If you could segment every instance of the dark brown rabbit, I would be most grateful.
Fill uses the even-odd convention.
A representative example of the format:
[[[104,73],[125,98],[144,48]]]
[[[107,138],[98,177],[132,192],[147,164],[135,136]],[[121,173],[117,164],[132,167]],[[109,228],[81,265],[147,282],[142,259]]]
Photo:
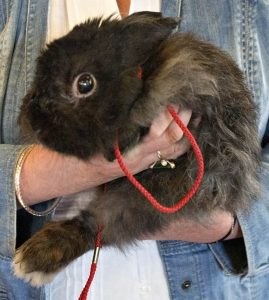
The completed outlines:
[[[109,245],[121,247],[144,235],[153,234],[181,216],[197,220],[208,217],[215,209],[225,210],[234,214],[238,210],[247,209],[258,191],[259,147],[256,124],[256,109],[249,91],[244,83],[242,74],[231,58],[219,49],[188,34],[172,33],[178,22],[171,18],[163,18],[160,13],[141,12],[130,16],[123,20],[108,19],[103,21],[95,19],[75,27],[69,34],[51,43],[38,60],[35,78],[31,89],[24,99],[19,120],[25,134],[54,150],[86,160],[100,151],[109,160],[114,159],[113,145],[118,136],[121,150],[126,151],[135,145],[147,132],[154,118],[164,111],[169,104],[176,104],[182,109],[191,109],[193,113],[189,128],[195,136],[203,154],[205,163],[205,174],[198,192],[182,210],[173,214],[163,214],[156,211],[132,185],[125,177],[106,184],[105,194],[101,187],[95,198],[79,216],[67,221],[50,222],[17,250],[14,265],[15,273],[35,286],[48,282],[59,270],[93,247],[99,223],[102,228],[102,241],[104,246]],[[149,169],[137,175],[137,179],[164,205],[171,206],[189,190],[196,176],[197,164],[192,150],[175,160],[176,169]],[[143,76],[140,80],[137,75],[138,66],[142,66]],[[200,119],[199,125],[194,127],[196,119]]]

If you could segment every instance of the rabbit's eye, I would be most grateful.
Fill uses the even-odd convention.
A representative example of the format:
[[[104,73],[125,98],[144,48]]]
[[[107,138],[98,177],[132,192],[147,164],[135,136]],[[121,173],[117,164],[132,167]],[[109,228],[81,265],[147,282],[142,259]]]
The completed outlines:
[[[92,74],[88,73],[84,73],[79,75],[75,78],[73,85],[73,92],[75,96],[80,97],[85,97],[89,96],[94,93],[94,92],[96,88],[96,80],[94,76]]]
[[[92,76],[88,74],[85,74],[78,78],[77,86],[79,93],[84,94],[86,94],[93,90],[95,84],[94,80]]]

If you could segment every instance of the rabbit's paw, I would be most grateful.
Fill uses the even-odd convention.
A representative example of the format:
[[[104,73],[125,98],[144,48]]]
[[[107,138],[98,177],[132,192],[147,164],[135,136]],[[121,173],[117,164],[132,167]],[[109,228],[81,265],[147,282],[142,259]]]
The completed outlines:
[[[13,266],[14,274],[18,277],[28,282],[33,286],[38,287],[43,285],[51,281],[55,276],[62,268],[65,264],[64,253],[61,247],[61,243],[57,243],[57,241],[49,240],[50,238],[46,231],[43,230],[30,239],[19,248],[16,252],[13,262]]]
[[[16,276],[25,280],[34,286],[40,286],[51,281],[55,275],[71,262],[78,257],[94,246],[96,227],[94,219],[90,218],[88,214],[84,213],[80,217],[65,221],[54,222],[50,222],[45,225],[43,229],[38,232],[21,246],[16,252],[13,264],[14,272]],[[83,221],[83,215],[89,222]],[[92,227],[93,232],[90,231]]]
[[[35,255],[33,252],[31,256],[29,252],[25,252],[20,248],[16,253],[13,262],[13,268],[15,276],[22,279],[30,284],[35,287],[39,287],[52,281],[53,279],[60,270],[60,269],[56,271],[52,272],[46,270],[47,263],[45,262],[45,258],[40,254],[36,253]],[[43,263],[43,268],[42,266]]]
[[[13,261],[13,268],[15,276],[22,279],[30,284],[35,287],[40,287],[47,283],[51,282],[58,272],[52,272],[48,273],[43,271],[30,271],[33,266],[32,257],[26,256],[20,251],[17,251],[15,257]]]
[[[41,230],[23,244],[16,252],[13,262],[13,268],[16,276],[25,280],[34,286],[40,286],[51,281],[56,274],[71,261],[76,257],[73,257],[75,251],[73,248],[76,247],[72,240],[73,235],[70,228],[66,228],[64,223],[60,222],[50,222]],[[71,231],[68,233],[68,229]]]

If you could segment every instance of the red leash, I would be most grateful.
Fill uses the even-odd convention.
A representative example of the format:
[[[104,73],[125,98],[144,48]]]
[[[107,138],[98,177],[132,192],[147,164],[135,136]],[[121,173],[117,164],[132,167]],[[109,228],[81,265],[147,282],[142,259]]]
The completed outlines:
[[[135,178],[130,172],[124,162],[118,144],[116,144],[114,149],[115,155],[122,170],[128,179],[145,197],[157,210],[163,213],[173,213],[181,209],[194,195],[198,189],[201,183],[203,177],[204,171],[204,163],[202,154],[200,149],[195,139],[191,133],[183,123],[180,119],[176,111],[171,107],[173,106],[168,106],[168,110],[173,118],[189,141],[192,147],[195,154],[198,166],[198,170],[196,178],[192,186],[185,196],[179,200],[176,204],[171,207],[167,207],[160,204],[148,190],[138,182]],[[99,251],[101,247],[101,228],[99,225],[98,231],[93,259],[90,274],[86,284],[78,300],[87,300],[87,294],[93,279],[96,270]]]
[[[94,252],[92,261],[91,265],[90,274],[86,283],[80,295],[79,300],[85,300],[87,299],[87,295],[92,282],[96,271],[98,259],[99,257],[99,252],[102,245],[101,242],[101,228],[99,224],[98,226],[98,230],[96,239]]]
[[[174,213],[180,209],[193,197],[197,190],[202,180],[204,172],[204,166],[203,157],[200,149],[196,141],[190,131],[186,127],[180,119],[177,114],[171,106],[168,106],[168,110],[189,141],[191,144],[195,154],[197,160],[198,166],[198,171],[197,176],[191,188],[183,198],[179,200],[176,204],[171,207],[167,207],[160,204],[149,191],[144,188],[129,171],[124,163],[123,158],[119,149],[118,144],[115,147],[115,155],[122,170],[131,183],[136,187],[157,210],[163,213]]]

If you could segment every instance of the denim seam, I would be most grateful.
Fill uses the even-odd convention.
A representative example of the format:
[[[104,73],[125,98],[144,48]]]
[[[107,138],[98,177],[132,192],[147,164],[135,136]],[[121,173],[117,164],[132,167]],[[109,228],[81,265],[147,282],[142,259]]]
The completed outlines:
[[[177,0],[176,7],[177,13],[177,17],[181,18],[179,17],[181,17],[181,12],[182,4],[183,0]],[[179,27],[180,25],[178,24],[175,30],[178,31],[179,31]]]
[[[29,52],[30,52],[31,38],[30,34],[31,32],[29,27],[30,21],[31,11],[30,13],[31,7],[31,0],[29,0],[28,3],[27,12],[26,23],[25,40],[24,58],[25,60],[25,95],[27,90],[28,84],[28,78],[29,74],[28,69],[28,58],[30,55],[28,57]]]
[[[5,67],[5,62],[3,59],[3,63],[0,63],[0,143],[2,143],[3,128],[2,124],[3,120],[2,114],[3,116],[4,98],[5,93],[4,89],[6,82],[5,76],[6,71],[4,71],[7,67],[6,65]],[[4,33],[6,32],[7,28],[7,26],[6,25],[3,31],[2,31],[0,35],[0,40],[2,35],[3,37],[2,42],[0,46],[0,57],[3,58],[3,54],[7,51],[5,51],[6,47],[7,39],[6,35]]]
[[[177,8],[177,16],[180,17],[181,13],[181,5],[183,0],[177,0],[176,6]]]
[[[3,23],[7,23],[5,22],[7,17],[6,10],[5,11],[6,6],[2,7],[0,4],[0,17],[3,22]]]
[[[15,38],[16,33],[15,31],[16,29],[12,26],[14,22],[19,16],[18,17],[19,11],[20,11],[19,6],[22,6],[21,1],[17,1],[16,4],[13,0],[12,5],[17,5],[17,6],[14,10],[14,13],[10,15],[8,20],[3,30],[0,34],[0,42],[2,42],[0,45],[0,56],[2,59],[2,63],[0,63],[0,143],[4,142],[3,141],[3,113],[5,97],[6,89],[7,75],[10,70],[10,56],[12,55],[7,56],[8,50],[8,49]]]
[[[9,247],[8,252],[9,254],[13,254],[15,250],[15,246],[16,240],[15,241],[16,233],[16,218],[17,212],[16,199],[14,187],[14,178],[15,166],[17,162],[17,160],[20,154],[25,149],[25,145],[24,147],[19,147],[19,149],[16,147],[14,152],[10,155],[8,160],[7,163],[7,168],[11,170],[12,170],[10,176],[7,176],[7,181],[6,186],[8,190],[6,192],[10,200],[9,201],[9,220],[8,239]]]
[[[259,299],[257,294],[257,290],[256,277],[252,277],[250,280],[250,294],[251,300]]]
[[[9,10],[11,3],[12,5],[12,1],[8,1],[4,0],[2,1],[2,5],[0,5],[0,10],[1,20],[2,20],[4,24],[3,24],[4,26],[3,29],[7,23],[9,16],[10,8]]]
[[[238,219],[242,232],[244,239],[245,246],[247,259],[248,264],[247,273],[247,274],[251,274],[254,272],[255,268],[254,249],[253,245],[252,240],[248,233],[249,232],[248,227],[248,222],[245,221],[243,214],[242,215],[239,211],[237,214]]]
[[[226,258],[222,255],[220,251],[216,251],[213,246],[209,244],[208,246],[211,251],[213,254],[218,263],[221,267],[224,273],[225,274],[229,276],[232,275],[240,275],[242,274],[238,274],[231,269],[226,262]]]
[[[205,288],[202,271],[203,267],[202,269],[199,258],[199,255],[195,254],[194,255],[195,267],[196,273],[196,277],[199,283],[198,285],[197,283],[197,287],[199,290],[199,295],[201,295],[201,299],[205,299],[206,295],[205,290]]]
[[[256,99],[259,99],[258,77],[257,66],[257,45],[256,34],[254,30],[253,24],[256,18],[257,0],[255,0],[250,3],[246,0],[243,0],[241,3],[241,35],[242,57],[243,65],[245,72],[247,82],[253,93]]]
[[[248,265],[248,270],[246,274],[246,277],[250,277],[264,273],[269,273],[269,263],[265,265],[260,268],[256,268],[259,267],[255,265],[255,255],[254,257],[255,251],[255,245],[253,245],[252,239],[249,233],[252,230],[249,227],[248,223],[245,219],[244,214],[239,213],[238,211],[237,215],[242,231],[245,243]],[[264,168],[264,176],[269,175],[269,170],[268,168]]]
[[[175,291],[177,289],[175,288],[172,274],[172,273],[170,269],[170,265],[171,264],[167,263],[166,258],[167,257],[163,256],[163,261],[166,267],[165,269],[167,274],[167,279],[169,288],[169,292],[172,300],[173,299],[176,297]]]
[[[252,88],[253,93],[255,93],[255,89],[253,85],[253,80],[252,75],[253,77],[252,65],[251,61],[253,58],[254,53],[253,52],[253,28],[252,24],[253,20],[253,6],[249,5],[249,1],[243,0],[238,3],[241,3],[241,31],[240,35],[241,39],[242,59],[243,67],[245,71],[245,74],[248,85]],[[253,247],[252,242],[247,233],[248,230],[243,229],[248,227],[247,221],[246,223],[244,219],[238,212],[239,220],[241,224],[242,229],[245,243],[248,263],[248,272],[252,273],[254,269],[254,258]],[[256,0],[254,0],[252,5],[256,4]]]
[[[11,261],[11,257],[6,256],[0,253],[0,260],[9,261]]]
[[[41,10],[43,10],[47,4],[44,2],[39,8],[38,4],[39,0],[28,0],[27,16],[25,38],[25,46],[24,50],[25,60],[25,95],[26,93],[29,88],[32,81],[32,76],[33,72],[31,63],[33,59],[32,55],[35,50],[36,46],[35,44],[37,42],[34,40],[36,35],[35,29],[36,25],[36,22],[38,22],[37,15],[39,13],[45,13]],[[46,34],[44,26],[47,26],[47,23],[42,23],[43,28],[44,32],[44,38]],[[43,45],[45,42],[45,38],[43,42],[42,40]],[[47,20],[47,15],[46,17],[46,22]]]
[[[7,176],[7,181],[5,186],[6,186],[8,190],[7,189],[6,193],[8,196],[9,201],[8,210],[9,215],[8,230],[8,251],[9,255],[11,253],[11,249],[15,249],[14,236],[14,227],[15,227],[14,223],[12,216],[14,217],[14,213],[16,216],[16,212],[14,208],[14,195],[15,197],[14,190],[12,194],[12,190],[11,192],[13,185],[13,173],[15,172],[12,172],[11,176]],[[12,159],[13,155],[9,157],[9,158],[7,161],[7,169],[11,166],[12,162]]]

